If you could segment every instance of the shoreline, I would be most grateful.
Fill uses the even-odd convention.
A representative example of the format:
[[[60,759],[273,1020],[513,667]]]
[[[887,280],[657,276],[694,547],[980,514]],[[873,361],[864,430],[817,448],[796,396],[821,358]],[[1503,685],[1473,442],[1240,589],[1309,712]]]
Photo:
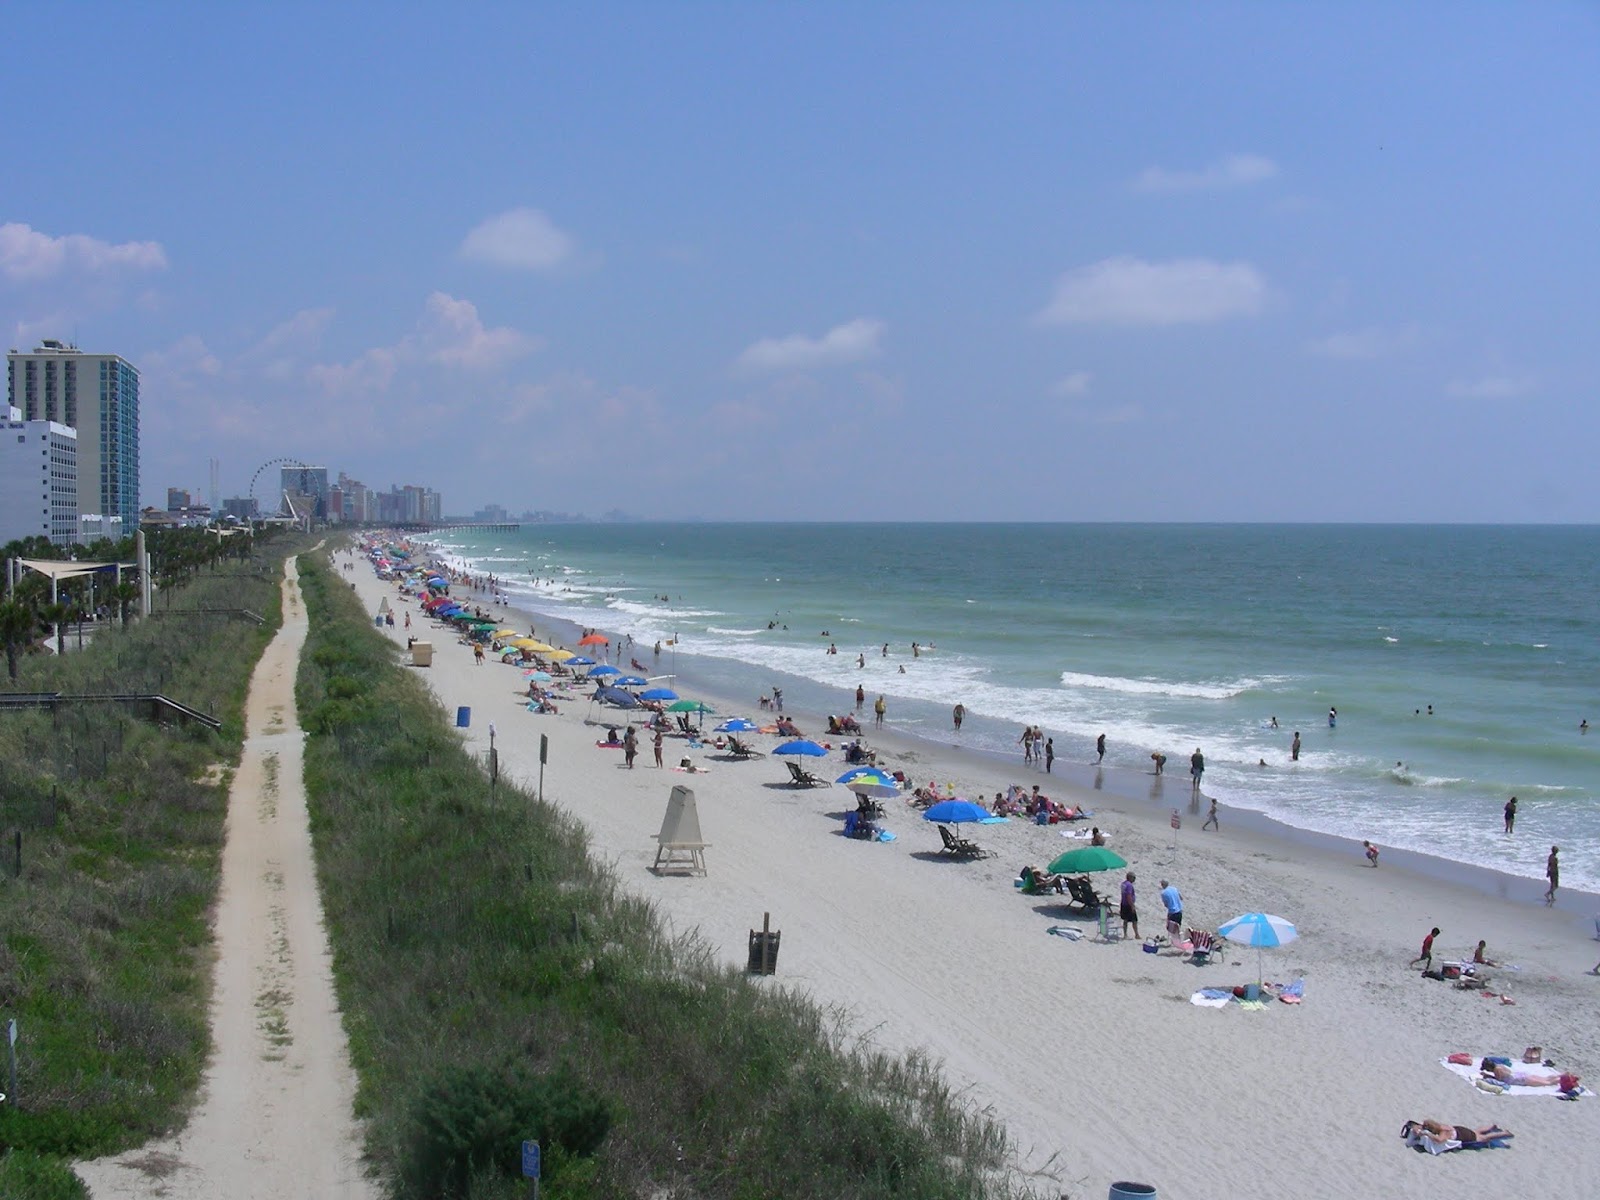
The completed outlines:
[[[1204,805],[1194,797],[1180,763],[1161,776],[1120,767],[1100,768],[1058,757],[1051,775],[994,751],[935,739],[890,726],[880,730],[870,728],[870,712],[864,712],[868,741],[896,744],[902,752],[948,755],[991,765],[994,772],[1006,774],[1005,783],[989,790],[984,799],[1013,782],[1051,780],[1072,792],[1073,802],[1094,806],[1096,796],[1111,796],[1128,804],[1149,806],[1150,819],[1167,818],[1173,806],[1179,809],[1184,830],[1197,830],[1204,817]],[[1412,872],[1421,878],[1469,889],[1484,896],[1543,909],[1544,879],[1380,843],[1382,868]],[[1362,861],[1361,837],[1347,837],[1298,826],[1261,812],[1218,802],[1230,830],[1242,830],[1273,843],[1273,848],[1310,850],[1335,858]],[[732,715],[750,716],[746,705],[701,683],[694,668],[701,657],[687,650],[682,655],[688,670],[678,670],[676,653],[673,672],[717,710],[719,720]],[[1562,886],[1553,908],[1595,924],[1592,931],[1600,942],[1600,892]],[[497,606],[546,628],[562,630],[574,646],[582,628],[568,619],[535,610],[520,596]],[[789,712],[825,729],[826,713],[790,707]],[[483,595],[474,589],[473,594],[481,604]]]
[[[1189,818],[1173,854],[1168,805],[1077,788],[1064,773],[1052,781],[1053,796],[1085,799],[1137,877],[1145,937],[1160,930],[1159,878],[1169,875],[1185,896],[1186,927],[1214,930],[1240,912],[1269,911],[1295,922],[1299,940],[1263,953],[1226,943],[1221,961],[1200,966],[1174,948],[1099,938],[1094,917],[1053,896],[1027,897],[1012,886],[1023,863],[1044,864],[1076,843],[1021,819],[960,829],[994,854],[965,860],[941,852],[937,832],[907,803],[886,801],[887,844],[842,837],[847,790],[792,788],[777,761],[734,762],[670,739],[667,763],[692,753],[708,770],[693,776],[653,768],[647,745],[637,770],[600,748],[582,707],[564,703],[557,717],[526,713],[520,671],[494,662],[480,667],[452,635],[436,637],[433,667],[418,671],[445,713],[472,704],[472,726],[456,731],[475,753],[487,754],[489,724],[498,724],[501,771],[533,791],[541,737],[550,743],[542,794],[584,826],[592,855],[678,934],[695,937],[727,969],[745,969],[748,933],[769,913],[783,940],[777,974],[751,985],[796,989],[822,1008],[845,1046],[932,1059],[954,1089],[1004,1124],[1021,1171],[1049,1195],[1101,1196],[1112,1179],[1146,1179],[1170,1200],[1209,1200],[1224,1183],[1233,1191],[1429,1200],[1443,1171],[1469,1170],[1472,1186],[1564,1192],[1600,1187],[1600,1163],[1586,1106],[1485,1095],[1438,1065],[1448,1053],[1516,1053],[1535,1044],[1578,1075],[1600,1073],[1600,1037],[1591,1020],[1600,980],[1586,974],[1600,952],[1573,914],[1513,903],[1406,869],[1368,869],[1356,854],[1326,853],[1248,829],[1225,813],[1222,834],[1201,834]],[[986,795],[1029,772],[885,731],[867,734],[892,769]],[[1394,1134],[1404,1120],[1427,1116],[1514,1128],[1521,1153],[1435,1159],[1409,1151]],[[667,792],[680,783],[695,791],[708,867],[706,876],[662,875],[651,870]],[[1438,959],[1466,955],[1480,937],[1505,966],[1482,994],[1424,978],[1409,964],[1430,924],[1442,926]],[[1259,972],[1269,980],[1304,982],[1304,1004],[1208,1008],[1189,1003],[1197,987],[1255,984]],[[352,579],[371,610],[396,591],[358,562]],[[548,640],[574,642],[564,624],[527,614]],[[808,766],[830,779],[844,769],[837,754]],[[682,668],[683,693],[717,704]],[[1097,891],[1114,893],[1121,871],[1092,878]],[[402,648],[407,633],[398,625],[384,632]],[[786,706],[807,731],[817,720]],[[509,616],[524,605],[484,605]],[[1249,1127],[1248,1145],[1226,1134]]]

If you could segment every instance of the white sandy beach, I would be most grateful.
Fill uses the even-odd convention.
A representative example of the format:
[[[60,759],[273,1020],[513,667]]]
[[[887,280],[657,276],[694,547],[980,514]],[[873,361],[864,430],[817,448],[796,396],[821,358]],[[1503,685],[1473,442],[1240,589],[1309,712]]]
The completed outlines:
[[[964,862],[939,853],[938,831],[902,800],[886,801],[892,843],[860,842],[841,836],[842,815],[855,801],[845,788],[792,789],[780,759],[729,762],[669,738],[667,765],[688,754],[711,771],[693,776],[652,767],[648,738],[632,772],[617,752],[597,749],[587,701],[564,704],[558,717],[526,712],[519,669],[474,657],[358,558],[352,579],[371,613],[385,596],[436,647],[432,668],[418,669],[448,711],[471,706],[470,746],[485,753],[493,721],[503,770],[533,788],[540,733],[551,738],[544,796],[584,820],[596,855],[680,929],[695,929],[729,964],[745,963],[748,933],[768,911],[782,938],[777,974],[760,985],[793,987],[846,1014],[863,1040],[893,1050],[919,1049],[941,1061],[951,1083],[1006,1124],[1024,1166],[1064,1195],[1100,1198],[1114,1179],[1149,1182],[1168,1200],[1244,1195],[1434,1197],[1463,1191],[1576,1197],[1600,1190],[1600,1102],[1481,1093],[1438,1063],[1451,1052],[1513,1054],[1536,1044],[1563,1069],[1600,1083],[1599,978],[1587,973],[1600,957],[1591,919],[1537,903],[1540,885],[1512,885],[1507,898],[1352,854],[1233,826],[1202,833],[1179,762],[1144,802],[1069,788],[1037,771],[894,736],[869,730],[869,743],[916,782],[952,782],[958,795],[987,798],[1015,781],[1089,807],[1138,877],[1142,934],[1162,932],[1159,880],[1167,876],[1183,891],[1189,924],[1213,928],[1243,911],[1275,912],[1297,924],[1300,940],[1263,955],[1267,980],[1304,979],[1304,1003],[1210,1009],[1188,1002],[1198,987],[1254,983],[1257,951],[1231,946],[1222,961],[1198,967],[1172,950],[1146,955],[1137,941],[1100,943],[1091,919],[1012,887],[1024,863],[1043,865],[1075,842],[1021,819],[960,829],[996,855]],[[708,850],[706,878],[653,875],[655,839],[672,785],[692,785]],[[1469,958],[1479,937],[1507,968],[1492,972],[1495,999],[1426,978],[1406,965],[1433,924],[1442,928],[1434,959]],[[1429,1156],[1406,1148],[1397,1134],[1411,1117],[1512,1129],[1513,1148]],[[754,707],[692,692],[727,715],[763,718]],[[838,752],[805,765],[830,779],[846,769]],[[822,732],[820,714],[789,712],[808,735]],[[1184,814],[1176,852],[1167,816],[1175,806]],[[1053,924],[1083,929],[1077,942],[1047,933]],[[1119,873],[1095,877],[1098,890],[1114,893]],[[403,647],[408,631],[400,623],[387,631]]]

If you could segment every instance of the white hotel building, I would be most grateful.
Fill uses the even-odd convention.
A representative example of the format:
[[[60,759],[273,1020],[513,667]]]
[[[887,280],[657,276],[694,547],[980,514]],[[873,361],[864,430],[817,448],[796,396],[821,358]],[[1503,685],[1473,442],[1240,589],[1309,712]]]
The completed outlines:
[[[37,535],[57,545],[70,545],[78,538],[78,442],[76,429],[50,420],[24,420],[18,408],[5,407],[6,420],[0,422],[0,544]]]

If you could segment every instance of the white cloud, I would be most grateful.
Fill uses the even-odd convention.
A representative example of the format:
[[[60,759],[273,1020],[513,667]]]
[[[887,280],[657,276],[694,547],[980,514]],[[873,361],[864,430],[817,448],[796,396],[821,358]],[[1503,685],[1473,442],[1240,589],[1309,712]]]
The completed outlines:
[[[1070,374],[1055,383],[1050,390],[1051,394],[1058,397],[1079,397],[1089,393],[1092,376],[1088,371],[1079,371]]]
[[[491,370],[539,349],[540,341],[509,327],[485,328],[475,304],[437,291],[429,296],[419,331],[422,347],[429,361],[448,366],[462,367],[472,370]]]
[[[1278,167],[1271,159],[1255,154],[1232,154],[1217,160],[1198,170],[1170,170],[1153,166],[1145,169],[1133,182],[1134,190],[1146,192],[1182,192],[1234,188],[1261,182],[1278,175]]]
[[[393,345],[373,348],[346,363],[318,364],[309,368],[307,377],[333,395],[388,389],[402,367],[430,365],[489,372],[540,349],[541,340],[508,327],[486,328],[474,303],[436,291],[428,297],[415,329]]]
[[[1420,341],[1420,332],[1415,326],[1396,329],[1374,327],[1336,333],[1309,341],[1305,348],[1311,353],[1333,358],[1353,360],[1373,360],[1413,347]]]
[[[123,270],[139,271],[164,269],[168,265],[165,253],[159,243],[149,241],[112,244],[84,234],[48,235],[22,223],[0,224],[0,271],[12,280],[23,281],[47,279],[69,271],[94,274]]]
[[[165,350],[153,351],[141,356],[139,363],[141,374],[188,382],[196,377],[212,378],[221,374],[223,369],[221,361],[198,335],[190,334],[183,337]]]
[[[1476,380],[1455,381],[1447,386],[1447,393],[1455,398],[1496,400],[1517,398],[1528,394],[1535,389],[1537,381],[1533,376],[1505,376],[1486,376]]]
[[[511,268],[530,270],[551,270],[571,258],[575,251],[575,240],[554,225],[544,213],[537,209],[521,207],[490,217],[469,232],[458,252],[465,259]]]
[[[872,318],[859,318],[832,328],[818,339],[799,334],[778,338],[762,338],[745,349],[736,360],[736,367],[754,371],[794,371],[846,365],[874,356],[879,352],[879,343],[887,328],[883,322]]]
[[[1093,323],[1121,325],[1166,325],[1210,322],[1258,313],[1266,297],[1266,283],[1254,266],[1244,262],[1223,263],[1205,259],[1187,259],[1156,263],[1121,255],[1070,271],[1058,280],[1055,296],[1036,319],[1043,324]]]

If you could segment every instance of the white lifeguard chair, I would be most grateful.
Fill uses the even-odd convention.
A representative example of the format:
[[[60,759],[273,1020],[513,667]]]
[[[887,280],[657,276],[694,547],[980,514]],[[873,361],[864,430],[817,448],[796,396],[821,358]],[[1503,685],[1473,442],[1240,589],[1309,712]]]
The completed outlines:
[[[703,840],[698,817],[695,794],[692,789],[679,785],[672,789],[661,829],[657,836],[658,848],[652,870],[658,873],[681,873],[705,876],[706,872],[704,852],[708,845]]]

